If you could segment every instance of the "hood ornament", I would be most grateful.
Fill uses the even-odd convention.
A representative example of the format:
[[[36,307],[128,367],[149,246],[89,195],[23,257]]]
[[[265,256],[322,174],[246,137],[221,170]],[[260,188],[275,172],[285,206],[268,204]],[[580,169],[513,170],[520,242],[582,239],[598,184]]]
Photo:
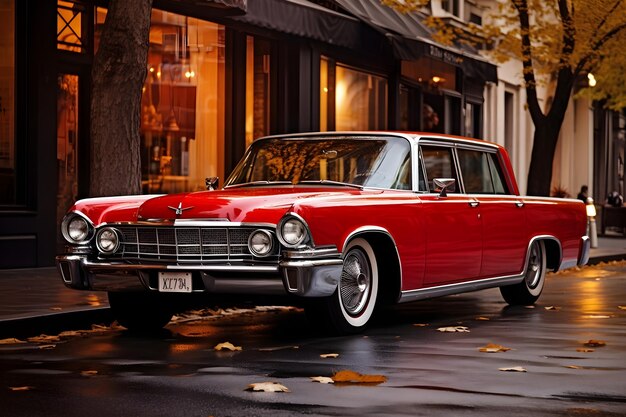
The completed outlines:
[[[182,206],[182,202],[180,202],[178,206],[178,207],[167,206],[169,207],[167,208],[175,211],[175,215],[178,216],[183,214],[183,211],[188,210],[194,208],[194,206],[186,207],[183,208]]]

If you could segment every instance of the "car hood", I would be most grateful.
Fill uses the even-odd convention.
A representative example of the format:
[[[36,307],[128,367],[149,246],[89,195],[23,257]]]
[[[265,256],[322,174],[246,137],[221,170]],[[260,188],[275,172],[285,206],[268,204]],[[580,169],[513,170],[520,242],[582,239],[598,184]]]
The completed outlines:
[[[325,201],[338,199],[343,200],[362,194],[377,194],[379,191],[362,191],[357,189],[320,187],[315,188],[296,186],[266,188],[257,187],[249,188],[238,188],[215,191],[207,191],[147,197],[137,195],[137,200],[122,201],[109,204],[100,204],[101,210],[92,210],[96,205],[92,198],[91,208],[82,203],[83,209],[78,205],[77,209],[90,214],[91,219],[95,224],[134,221],[162,221],[182,219],[225,220],[233,222],[262,223],[276,224],[290,208],[299,202],[307,202],[314,205],[315,200]]]

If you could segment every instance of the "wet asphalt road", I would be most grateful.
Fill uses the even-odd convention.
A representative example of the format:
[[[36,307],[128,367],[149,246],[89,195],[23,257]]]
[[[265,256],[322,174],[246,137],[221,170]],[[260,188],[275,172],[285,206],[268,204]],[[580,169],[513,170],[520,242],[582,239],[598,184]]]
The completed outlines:
[[[302,311],[292,309],[250,313],[243,312],[198,321],[171,323],[160,336],[138,337],[117,329],[35,343],[0,345],[0,416],[290,416],[295,415],[360,416],[626,416],[626,312],[617,306],[626,306],[626,263],[549,276],[543,295],[535,308],[507,308],[496,289],[404,305],[386,312],[362,336],[328,337],[312,334]],[[312,382],[308,377],[325,376],[347,369],[364,374],[385,375],[387,382],[377,385],[328,385]],[[249,383],[276,381],[289,388],[289,393],[245,392]],[[228,341],[243,348],[239,352],[214,351],[215,344]],[[478,350],[490,342],[512,349],[497,353],[483,353]],[[444,333],[436,329],[451,326],[466,326],[470,332]],[[606,346],[584,347],[590,339],[603,341]],[[503,372],[499,368],[523,367],[527,372]],[[326,353],[339,353],[337,358],[320,358]]]

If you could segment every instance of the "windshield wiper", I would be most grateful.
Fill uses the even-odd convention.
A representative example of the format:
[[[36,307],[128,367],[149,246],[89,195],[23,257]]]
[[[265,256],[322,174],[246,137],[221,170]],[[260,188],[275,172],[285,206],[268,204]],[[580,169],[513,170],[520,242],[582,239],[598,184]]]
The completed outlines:
[[[346,186],[359,189],[362,190],[364,187],[361,185],[359,185],[348,183],[338,181],[328,180],[302,180],[304,181],[299,181],[298,184],[316,184],[329,185],[342,186]]]
[[[270,185],[292,185],[292,181],[271,181],[263,180],[261,181],[255,181],[243,183],[233,184],[224,187],[224,189],[232,188],[236,188],[249,186]]]

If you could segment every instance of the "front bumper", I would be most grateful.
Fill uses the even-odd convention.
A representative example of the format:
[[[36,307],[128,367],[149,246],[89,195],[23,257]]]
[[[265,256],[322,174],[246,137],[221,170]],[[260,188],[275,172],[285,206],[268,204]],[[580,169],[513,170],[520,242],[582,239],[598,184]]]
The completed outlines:
[[[320,297],[329,296],[333,294],[339,282],[343,263],[339,252],[334,247],[301,251],[287,251],[283,253],[283,259],[278,265],[247,265],[230,264],[208,265],[152,264],[134,264],[101,260],[91,261],[86,254],[61,255],[56,258],[56,264],[65,285],[73,289],[109,291],[158,291],[158,271],[176,271],[193,272],[193,292],[272,295],[291,294],[304,297]]]

